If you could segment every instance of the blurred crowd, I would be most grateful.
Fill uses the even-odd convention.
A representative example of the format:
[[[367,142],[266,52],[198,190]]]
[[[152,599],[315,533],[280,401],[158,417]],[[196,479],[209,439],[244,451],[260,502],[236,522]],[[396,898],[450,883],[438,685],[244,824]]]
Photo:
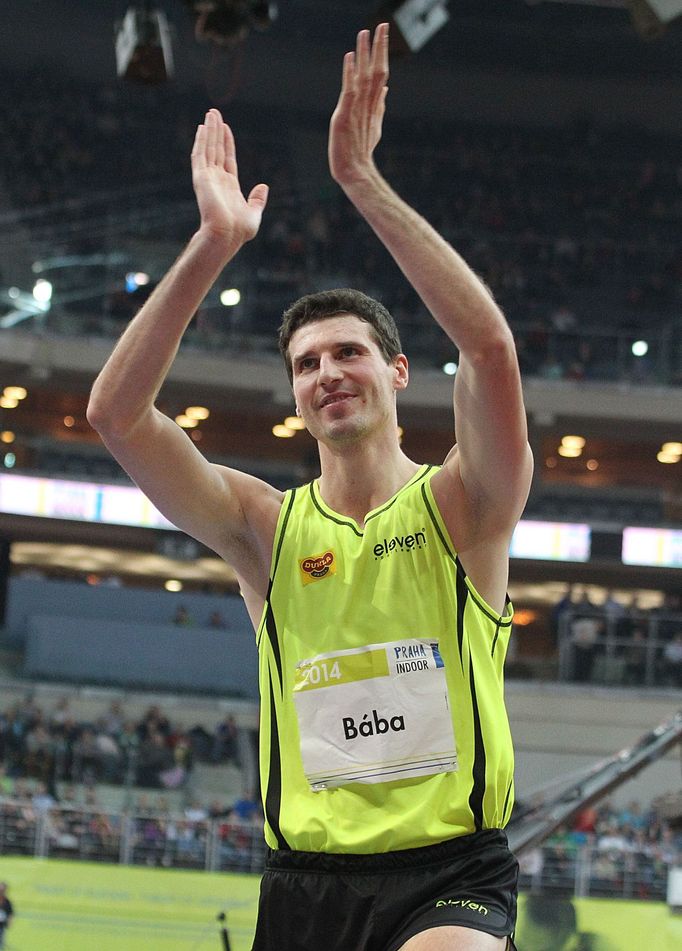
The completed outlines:
[[[33,780],[40,784],[40,794],[57,803],[57,783],[81,784],[86,788],[93,788],[99,783],[137,786],[149,789],[181,789],[187,787],[196,762],[241,766],[241,758],[255,740],[250,731],[241,731],[232,715],[226,716],[210,731],[201,723],[187,730],[171,722],[157,705],[151,705],[141,719],[128,718],[120,701],[113,701],[105,712],[93,722],[77,718],[71,711],[71,701],[68,695],[61,698],[48,714],[30,696],[0,711],[0,792],[12,796],[16,784],[23,788],[22,781]]]
[[[682,169],[678,142],[632,128],[599,128],[584,120],[556,130],[390,120],[378,158],[390,181],[456,246],[492,289],[515,329],[523,372],[555,379],[618,379],[678,382],[679,364],[671,347],[682,296],[682,249],[678,243],[682,208]],[[189,201],[189,152],[196,123],[208,104],[202,95],[163,88],[143,91],[120,84],[87,85],[29,72],[25,77],[7,76],[8,93],[0,107],[0,129],[11,146],[0,156],[0,173],[15,208],[29,212],[72,207],[100,191],[117,191],[117,204],[142,202],[145,187]],[[271,185],[271,201],[258,239],[239,256],[251,276],[249,296],[235,320],[242,334],[268,335],[278,324],[283,307],[303,292],[341,285],[357,286],[386,302],[403,328],[408,353],[441,362],[454,354],[371,232],[323,172],[323,164],[294,155],[294,137],[303,131],[307,149],[316,141],[324,156],[324,130],[280,113],[252,115],[234,103],[227,112],[236,129],[243,187],[262,180]],[[60,252],[101,250],[104,238],[91,223],[65,239]],[[226,317],[205,306],[190,337],[216,342]],[[103,308],[108,316],[127,320],[140,301],[122,291],[110,294]],[[188,220],[171,213],[158,232],[158,238],[185,240],[195,213]],[[651,341],[649,353],[634,357],[629,345],[642,335]]]
[[[583,808],[571,824],[559,827],[542,847],[527,853],[521,864],[522,880],[527,887],[571,894],[576,888],[581,863],[589,881],[589,895],[605,897],[613,896],[665,900],[668,872],[682,861],[682,827],[674,827],[662,816],[655,803],[645,810],[636,800],[621,808],[614,807],[610,801]]]
[[[607,591],[604,601],[598,603],[591,599],[589,591],[573,584],[554,606],[550,618],[551,630],[556,643],[566,662],[562,673],[577,682],[619,682],[625,685],[643,685],[682,688],[682,600],[679,595],[667,593],[659,607],[645,608],[635,594],[627,602],[616,597],[612,591]]]

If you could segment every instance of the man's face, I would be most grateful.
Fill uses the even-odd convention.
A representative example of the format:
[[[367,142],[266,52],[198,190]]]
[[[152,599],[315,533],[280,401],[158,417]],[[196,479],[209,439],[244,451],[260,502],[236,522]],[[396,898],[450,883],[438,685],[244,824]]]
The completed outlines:
[[[306,324],[294,332],[289,345],[293,376],[293,389],[298,409],[312,435],[321,442],[336,443],[350,441],[369,434],[395,419],[395,391],[407,385],[407,360],[401,355],[388,365],[372,335],[370,325],[356,316],[343,314]]]

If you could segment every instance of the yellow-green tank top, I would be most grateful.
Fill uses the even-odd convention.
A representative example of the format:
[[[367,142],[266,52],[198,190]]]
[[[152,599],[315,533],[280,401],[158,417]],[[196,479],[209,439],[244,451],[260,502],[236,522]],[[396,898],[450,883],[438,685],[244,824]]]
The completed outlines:
[[[513,804],[513,749],[503,696],[503,666],[514,614],[510,602],[503,617],[484,603],[462,568],[432,494],[430,480],[438,468],[424,465],[388,502],[367,514],[364,527],[326,507],[315,482],[286,492],[277,524],[266,604],[257,633],[261,698],[260,763],[266,842],[273,848],[340,853],[376,853],[424,846],[507,823]],[[437,644],[456,746],[457,766],[455,771],[369,783],[355,782],[314,790],[305,775],[302,757],[300,726],[294,696],[296,683],[300,685],[301,661],[339,651],[351,655],[354,648],[400,642],[417,635]],[[401,725],[375,708],[344,719],[345,738],[358,738],[360,721],[368,732]],[[331,691],[317,691],[313,695],[320,705]]]

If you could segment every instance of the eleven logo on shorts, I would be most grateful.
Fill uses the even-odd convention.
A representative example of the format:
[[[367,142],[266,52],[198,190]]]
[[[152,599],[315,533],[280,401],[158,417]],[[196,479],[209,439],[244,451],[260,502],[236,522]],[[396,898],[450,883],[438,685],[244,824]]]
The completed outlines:
[[[323,553],[316,555],[306,557],[299,562],[302,583],[305,585],[324,579],[336,573],[336,560],[334,551],[329,549]]]

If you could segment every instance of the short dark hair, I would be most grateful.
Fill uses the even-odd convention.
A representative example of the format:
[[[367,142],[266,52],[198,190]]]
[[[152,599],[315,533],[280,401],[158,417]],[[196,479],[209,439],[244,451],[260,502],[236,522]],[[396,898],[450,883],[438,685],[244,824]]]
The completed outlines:
[[[293,370],[289,350],[290,341],[295,331],[306,324],[347,313],[353,315],[370,324],[372,337],[379,347],[387,363],[391,363],[402,351],[402,347],[397,327],[393,318],[389,312],[381,303],[361,292],[350,288],[338,288],[302,296],[285,310],[282,323],[279,329],[279,348],[285,363],[290,382],[293,382]]]

